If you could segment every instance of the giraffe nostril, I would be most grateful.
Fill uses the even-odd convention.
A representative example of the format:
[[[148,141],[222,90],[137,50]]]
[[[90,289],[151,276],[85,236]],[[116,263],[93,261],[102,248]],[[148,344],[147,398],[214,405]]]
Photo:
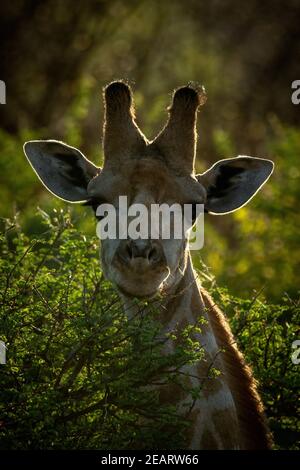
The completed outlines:
[[[127,243],[125,248],[125,252],[126,256],[129,260],[132,259],[133,255],[133,251],[132,248],[131,243]]]
[[[158,262],[160,258],[160,254],[158,248],[155,246],[151,248],[148,254],[148,260],[153,263]]]
[[[118,249],[117,254],[119,258],[123,263],[128,264],[138,259],[143,259],[149,263],[154,264],[158,263],[162,258],[161,251],[159,247],[151,241],[139,240],[127,240],[120,244]]]
[[[133,255],[133,258],[142,258],[146,260],[148,259],[148,255],[151,248],[151,243],[147,240],[143,240],[139,239],[137,240],[131,241],[131,247]]]

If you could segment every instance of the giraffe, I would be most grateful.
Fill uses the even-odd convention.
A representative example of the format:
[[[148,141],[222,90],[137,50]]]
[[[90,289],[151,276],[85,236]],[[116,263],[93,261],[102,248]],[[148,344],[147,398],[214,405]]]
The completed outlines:
[[[121,80],[112,82],[104,88],[104,107],[105,111],[103,133],[104,164],[101,168],[92,163],[77,149],[57,140],[38,140],[26,142],[24,148],[25,155],[41,181],[52,194],[68,202],[89,204],[95,210],[103,202],[109,202],[117,207],[119,195],[126,195],[130,203],[143,203],[148,207],[153,203],[204,204],[206,212],[216,215],[222,215],[235,211],[247,203],[270,177],[274,166],[272,161],[248,156],[240,156],[219,161],[202,174],[196,174],[194,168],[197,141],[196,126],[198,108],[206,101],[203,88],[190,84],[174,91],[166,124],[154,140],[148,141],[136,123],[132,92],[128,84]],[[195,323],[200,315],[205,323],[197,338],[205,352],[205,360],[195,365],[185,366],[187,380],[193,385],[201,384],[211,364],[220,370],[220,375],[204,383],[201,396],[195,401],[188,417],[190,423],[187,439],[187,447],[191,449],[266,449],[271,447],[272,440],[267,426],[262,404],[252,372],[238,349],[225,316],[201,286],[193,267],[187,240],[183,239],[158,240],[106,239],[101,242],[101,263],[104,274],[116,287],[126,309],[134,297],[153,299],[160,292],[162,300],[161,321],[164,334],[177,326],[180,332],[187,324]],[[186,399],[185,392],[177,385],[170,384],[160,389],[160,401],[175,403],[179,410]],[[174,346],[171,340],[166,343],[166,349],[171,351]]]

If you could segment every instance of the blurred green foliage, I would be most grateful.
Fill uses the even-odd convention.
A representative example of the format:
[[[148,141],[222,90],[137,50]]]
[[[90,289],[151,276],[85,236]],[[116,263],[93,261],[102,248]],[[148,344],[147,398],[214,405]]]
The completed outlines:
[[[248,205],[232,214],[223,217],[230,219],[225,222],[225,226],[215,227],[210,225],[212,217],[207,217],[205,228],[205,243],[203,251],[203,259],[217,277],[220,284],[227,285],[233,293],[246,297],[254,290],[264,289],[264,295],[271,300],[279,301],[285,292],[293,298],[297,299],[299,294],[300,276],[300,259],[299,240],[300,220],[297,205],[300,198],[300,174],[298,158],[300,151],[300,130],[293,128],[287,128],[276,122],[275,134],[268,143],[269,155],[273,155],[276,164],[274,173],[263,188]],[[196,265],[199,254],[195,254]]]

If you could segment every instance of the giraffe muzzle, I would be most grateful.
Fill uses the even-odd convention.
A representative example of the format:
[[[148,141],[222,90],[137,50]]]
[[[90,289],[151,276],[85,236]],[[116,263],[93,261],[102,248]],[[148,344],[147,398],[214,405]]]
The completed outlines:
[[[136,271],[144,271],[150,268],[161,265],[165,264],[165,259],[162,248],[159,243],[155,241],[139,239],[135,240],[130,239],[128,240],[122,240],[116,252],[117,262],[125,266],[129,269]]]

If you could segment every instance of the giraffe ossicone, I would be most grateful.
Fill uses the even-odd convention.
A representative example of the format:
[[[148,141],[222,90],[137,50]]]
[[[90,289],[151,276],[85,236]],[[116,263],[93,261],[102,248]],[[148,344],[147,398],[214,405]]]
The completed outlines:
[[[203,88],[191,84],[175,90],[170,108],[167,123],[155,139],[149,142],[136,123],[132,91],[123,80],[110,83],[104,90],[105,115],[103,133],[104,165],[100,168],[90,161],[77,149],[56,140],[38,140],[24,143],[24,151],[30,164],[48,190],[58,197],[72,203],[81,202],[92,206],[95,211],[103,204],[109,204],[118,214],[121,196],[126,196],[129,205],[141,205],[149,210],[154,205],[203,206],[205,212],[217,215],[233,212],[249,202],[271,175],[274,165],[270,160],[246,156],[240,156],[219,161],[203,174],[195,174],[194,167],[197,141],[196,124],[198,110],[205,100]],[[161,321],[165,334],[177,324],[182,328],[202,316],[206,323],[197,339],[205,351],[205,360],[187,370],[192,386],[200,385],[200,377],[207,375],[209,365],[214,361],[221,374],[209,381],[196,402],[189,416],[190,423],[187,446],[192,449],[249,449],[270,448],[271,441],[254,378],[235,342],[225,317],[202,288],[193,269],[187,236],[153,237],[130,237],[127,230],[127,237],[107,237],[101,241],[101,261],[104,274],[118,288],[125,307],[133,297],[151,298],[160,292],[163,303]],[[168,384],[160,390],[161,400],[175,400],[179,408],[185,398],[174,385]],[[172,339],[166,345],[167,350],[172,350]],[[130,217],[125,225],[128,229]]]

